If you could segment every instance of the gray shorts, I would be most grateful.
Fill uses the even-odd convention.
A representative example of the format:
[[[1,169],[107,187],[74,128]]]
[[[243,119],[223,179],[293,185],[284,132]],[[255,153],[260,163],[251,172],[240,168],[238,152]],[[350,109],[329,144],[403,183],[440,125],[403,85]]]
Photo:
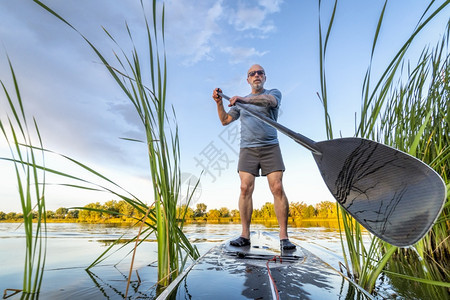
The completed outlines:
[[[279,144],[270,145],[261,147],[243,148],[240,149],[239,159],[238,166],[238,171],[244,171],[252,174],[257,177],[260,176],[259,170],[261,169],[261,175],[264,176],[272,172],[277,171],[284,171],[285,167],[283,161]]]

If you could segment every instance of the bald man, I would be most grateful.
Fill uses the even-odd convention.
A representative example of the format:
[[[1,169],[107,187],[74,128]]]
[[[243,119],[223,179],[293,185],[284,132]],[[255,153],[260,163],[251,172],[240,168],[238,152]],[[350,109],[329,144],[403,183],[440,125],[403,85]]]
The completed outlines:
[[[229,243],[234,246],[241,247],[250,245],[250,226],[253,207],[252,199],[255,183],[255,177],[267,176],[269,186],[274,199],[274,207],[280,229],[279,235],[280,239],[280,249],[285,250],[294,250],[296,246],[289,241],[287,230],[287,224],[289,204],[283,188],[282,179],[285,168],[280,149],[276,129],[253,116],[236,106],[236,102],[246,105],[252,110],[264,115],[276,121],[281,101],[281,92],[276,89],[265,90],[266,75],[262,66],[256,64],[251,66],[247,73],[247,81],[251,87],[251,94],[244,97],[236,96],[232,97],[229,104],[230,110],[226,112],[220,95],[222,91],[218,88],[213,90],[213,98],[216,102],[220,121],[225,126],[238,119],[241,123],[241,136],[238,169],[241,183],[240,190],[239,206],[242,228],[242,232],[240,236]]]

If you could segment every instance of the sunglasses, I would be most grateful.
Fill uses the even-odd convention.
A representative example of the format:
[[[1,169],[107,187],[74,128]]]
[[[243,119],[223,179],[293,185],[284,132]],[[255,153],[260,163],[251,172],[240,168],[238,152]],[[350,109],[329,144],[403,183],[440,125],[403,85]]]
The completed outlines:
[[[255,76],[257,74],[263,76],[261,75],[265,75],[265,72],[262,70],[258,70],[256,71],[252,71],[248,73],[248,76],[251,77]]]

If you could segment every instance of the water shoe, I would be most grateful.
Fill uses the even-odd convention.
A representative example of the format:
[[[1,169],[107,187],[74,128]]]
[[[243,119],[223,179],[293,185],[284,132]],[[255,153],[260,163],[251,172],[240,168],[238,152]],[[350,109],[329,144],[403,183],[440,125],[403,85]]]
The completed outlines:
[[[288,240],[290,239],[284,239],[280,240],[280,246],[281,250],[292,250],[296,248],[296,246],[292,243]]]
[[[238,238],[231,241],[230,240],[230,245],[237,247],[242,247],[251,245],[250,244],[250,239],[245,238],[240,236]]]

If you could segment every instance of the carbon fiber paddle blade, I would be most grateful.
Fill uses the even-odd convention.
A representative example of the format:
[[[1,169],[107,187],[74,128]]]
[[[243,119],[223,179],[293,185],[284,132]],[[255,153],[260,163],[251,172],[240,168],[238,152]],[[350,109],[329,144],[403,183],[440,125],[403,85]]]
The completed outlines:
[[[407,154],[382,144],[369,140],[357,138],[343,138],[315,143],[323,155],[313,154],[322,176],[329,189],[340,205],[374,235],[393,245],[401,247],[412,245],[421,239],[430,229],[441,212],[446,196],[446,187],[440,176],[426,164]]]

